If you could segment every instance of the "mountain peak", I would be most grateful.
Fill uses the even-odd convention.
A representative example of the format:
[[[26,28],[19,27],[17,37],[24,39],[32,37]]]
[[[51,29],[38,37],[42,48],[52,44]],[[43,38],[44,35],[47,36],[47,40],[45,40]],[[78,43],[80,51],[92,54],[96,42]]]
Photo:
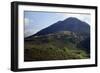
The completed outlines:
[[[65,20],[80,20],[78,18],[72,17],[68,17],[70,18],[66,18]]]
[[[43,29],[35,34],[34,35],[34,36],[45,35],[57,32],[64,31],[78,32],[86,33],[90,33],[90,27],[87,23],[82,21],[77,18],[74,17],[70,17],[62,21],[59,21],[53,24],[48,27]]]

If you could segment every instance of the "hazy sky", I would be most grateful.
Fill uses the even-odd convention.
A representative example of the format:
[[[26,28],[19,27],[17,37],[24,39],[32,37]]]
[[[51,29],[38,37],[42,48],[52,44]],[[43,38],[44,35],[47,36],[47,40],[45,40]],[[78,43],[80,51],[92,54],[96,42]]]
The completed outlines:
[[[42,29],[47,27],[53,24],[54,23],[58,22],[56,21],[61,21],[70,17],[75,17],[83,21],[88,23],[90,26],[90,22],[91,18],[90,20],[91,16],[90,18],[91,15],[89,14],[81,14],[67,13],[61,13],[47,12],[36,12],[28,11],[24,11],[24,33],[25,37],[32,35],[36,33]]]

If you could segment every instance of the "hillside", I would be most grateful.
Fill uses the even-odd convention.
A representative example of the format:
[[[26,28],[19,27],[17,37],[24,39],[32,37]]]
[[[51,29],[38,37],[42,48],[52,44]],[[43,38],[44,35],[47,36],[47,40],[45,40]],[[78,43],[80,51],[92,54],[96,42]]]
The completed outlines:
[[[85,59],[89,58],[89,53],[85,50],[89,48],[84,48],[80,42],[82,43],[84,41],[85,44],[86,42],[84,40],[89,37],[81,33],[77,33],[68,31],[60,31],[58,32],[45,35],[31,37],[31,39],[27,38],[25,40],[25,44],[24,42],[25,46],[24,45],[25,49],[25,53],[24,51],[25,55],[24,54],[25,59],[23,60],[28,61],[35,61],[50,60],[62,60],[67,59],[65,60],[69,59],[67,60],[72,59]]]

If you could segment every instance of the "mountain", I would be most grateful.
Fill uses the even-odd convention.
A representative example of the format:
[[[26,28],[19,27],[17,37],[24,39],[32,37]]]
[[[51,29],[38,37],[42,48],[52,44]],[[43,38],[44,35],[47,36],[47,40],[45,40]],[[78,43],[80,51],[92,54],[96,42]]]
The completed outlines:
[[[68,18],[62,21],[59,21],[55,23],[48,27],[41,30],[35,34],[31,36],[25,38],[24,41],[24,61],[36,61],[53,60],[63,60],[67,59],[65,60],[74,59],[86,59],[90,58],[90,27],[88,23],[87,25],[87,23],[80,20],[76,18],[71,17],[69,18]]]
[[[34,35],[34,36],[45,35],[52,33],[58,32],[61,31],[70,31],[74,32],[85,33],[89,34],[90,30],[90,28],[89,24],[78,19],[73,17],[69,17],[71,18],[68,18],[62,21],[59,21],[55,23],[48,27],[41,30],[35,34]]]

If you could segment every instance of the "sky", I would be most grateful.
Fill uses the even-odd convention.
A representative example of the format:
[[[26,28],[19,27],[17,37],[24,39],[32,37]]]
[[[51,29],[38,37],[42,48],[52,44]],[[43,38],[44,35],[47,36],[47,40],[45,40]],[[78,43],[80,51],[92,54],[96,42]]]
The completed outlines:
[[[27,37],[32,35],[36,33],[42,29],[43,29],[53,24],[54,23],[59,22],[57,21],[62,21],[70,17],[75,17],[81,20],[82,21],[83,21],[89,24],[90,26],[91,15],[89,14],[81,14],[77,13],[79,14],[73,13],[66,13],[62,12],[64,13],[50,12],[43,12],[29,11],[24,11],[24,37]]]

